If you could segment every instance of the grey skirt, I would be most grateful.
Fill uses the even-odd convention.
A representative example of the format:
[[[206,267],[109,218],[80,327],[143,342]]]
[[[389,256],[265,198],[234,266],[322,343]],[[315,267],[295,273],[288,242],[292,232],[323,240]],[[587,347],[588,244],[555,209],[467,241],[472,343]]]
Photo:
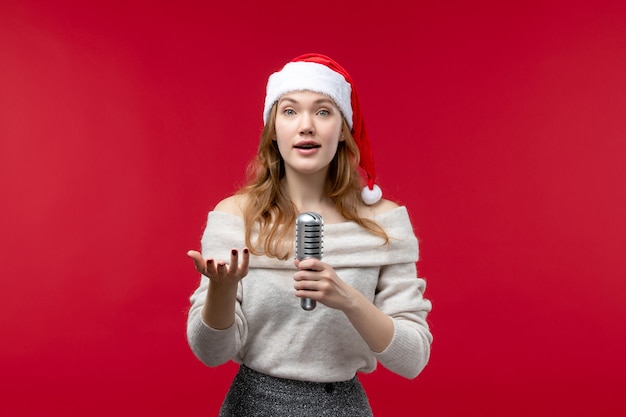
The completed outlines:
[[[274,377],[257,372],[245,366],[241,365],[233,381],[220,410],[219,417],[317,417],[321,416],[344,417],[372,417],[372,411],[367,396],[357,376],[347,381],[328,383],[318,383],[285,379]]]

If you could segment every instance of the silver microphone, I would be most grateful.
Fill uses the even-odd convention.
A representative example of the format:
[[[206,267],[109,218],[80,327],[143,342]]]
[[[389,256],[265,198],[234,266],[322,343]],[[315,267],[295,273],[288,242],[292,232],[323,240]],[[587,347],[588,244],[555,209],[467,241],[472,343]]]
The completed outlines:
[[[323,249],[323,219],[321,215],[315,212],[305,212],[298,215],[296,222],[296,231],[295,248],[296,258],[300,261],[307,258],[315,258],[321,261]],[[301,298],[301,306],[304,310],[309,311],[313,310],[316,306],[316,301],[308,298]]]

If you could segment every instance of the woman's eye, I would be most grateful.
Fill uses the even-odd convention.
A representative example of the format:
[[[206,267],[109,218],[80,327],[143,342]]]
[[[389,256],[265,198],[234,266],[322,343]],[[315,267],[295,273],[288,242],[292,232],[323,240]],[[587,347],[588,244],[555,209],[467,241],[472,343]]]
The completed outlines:
[[[282,112],[286,115],[294,115],[295,113],[296,112],[292,109],[286,109]]]
[[[317,113],[320,115],[323,116],[327,116],[331,113],[327,110],[321,110]]]

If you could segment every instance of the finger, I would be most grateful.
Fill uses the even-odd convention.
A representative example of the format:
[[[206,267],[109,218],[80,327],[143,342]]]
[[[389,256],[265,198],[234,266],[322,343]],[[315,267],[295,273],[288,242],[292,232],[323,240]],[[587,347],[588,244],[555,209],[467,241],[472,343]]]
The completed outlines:
[[[243,276],[247,275],[249,266],[249,257],[250,259],[249,249],[246,247],[244,247],[243,250],[242,260],[240,265],[239,266],[240,271]]]
[[[231,266],[235,266],[238,265],[238,260],[239,254],[237,249],[232,249],[231,252],[230,260],[230,264]]]
[[[215,275],[217,273],[216,264],[214,260],[215,259],[210,258],[206,260],[205,267],[203,274],[208,277],[211,275]]]
[[[223,261],[218,261],[217,264],[217,274],[221,277],[223,277],[228,273],[226,263]]]
[[[301,270],[297,272],[297,273],[293,275],[293,279],[298,282],[302,281],[313,282],[318,281],[320,280],[320,276],[315,271],[307,270]]]
[[[297,266],[300,270],[319,271],[321,271],[323,268],[318,260],[314,258],[308,258],[299,262]]]
[[[195,261],[198,260],[203,261],[202,256],[200,252],[194,250],[190,250],[187,252],[187,256],[191,258]]]
[[[301,281],[296,281],[294,284],[294,289],[298,292],[306,292],[310,294],[311,293],[320,291],[319,290],[319,285],[320,284],[315,281],[305,280]]]
[[[193,261],[197,271],[201,273],[203,273],[205,269],[205,261],[202,256],[199,252],[194,250],[191,250],[187,252],[187,256],[189,256]]]

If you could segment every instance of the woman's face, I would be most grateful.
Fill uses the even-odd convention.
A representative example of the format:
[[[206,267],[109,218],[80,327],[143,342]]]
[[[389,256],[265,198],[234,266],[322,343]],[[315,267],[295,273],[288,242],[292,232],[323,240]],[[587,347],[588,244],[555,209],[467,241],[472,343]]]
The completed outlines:
[[[342,115],[339,109],[328,96],[310,91],[300,91],[283,95],[278,101],[275,125],[277,145],[284,162],[287,173],[310,174],[322,173],[326,174],[328,166],[336,154],[341,133],[342,125]]]

